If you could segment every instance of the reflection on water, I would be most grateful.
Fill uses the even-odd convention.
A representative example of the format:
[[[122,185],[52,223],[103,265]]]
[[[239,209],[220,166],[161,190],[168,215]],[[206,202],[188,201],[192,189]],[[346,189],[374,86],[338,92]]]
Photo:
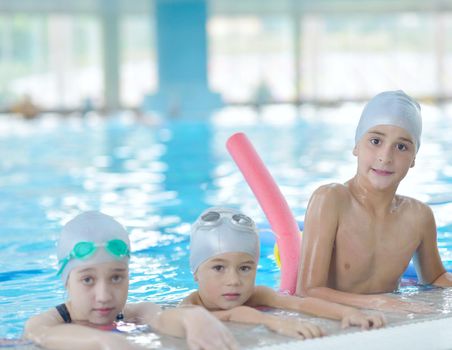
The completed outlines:
[[[258,115],[251,109],[225,109],[213,116],[211,122],[175,121],[157,126],[141,124],[126,116],[107,120],[94,118],[89,120],[48,116],[42,119],[27,122],[6,117],[0,120],[0,211],[0,248],[2,252],[0,278],[0,337],[17,337],[21,334],[23,323],[30,315],[47,309],[63,301],[66,296],[60,281],[55,277],[56,267],[55,242],[62,224],[83,210],[98,209],[117,218],[129,229],[132,245],[130,301],[150,300],[165,304],[175,304],[196,286],[189,270],[187,250],[189,225],[202,210],[211,205],[228,205],[238,207],[255,218],[261,228],[267,227],[264,215],[224,146],[226,139],[237,130],[246,132],[274,176],[298,220],[302,221],[310,193],[322,183],[346,181],[355,172],[355,159],[352,154],[355,127],[362,105],[344,105],[328,108],[279,106],[268,108]],[[400,187],[400,193],[414,196],[431,204],[438,223],[440,253],[448,269],[452,269],[452,220],[450,215],[452,202],[451,181],[452,174],[451,135],[452,124],[443,109],[424,106],[424,133],[416,164]],[[263,245],[257,283],[277,287],[279,275],[273,256],[271,245]],[[444,302],[440,310],[450,310],[451,306]]]

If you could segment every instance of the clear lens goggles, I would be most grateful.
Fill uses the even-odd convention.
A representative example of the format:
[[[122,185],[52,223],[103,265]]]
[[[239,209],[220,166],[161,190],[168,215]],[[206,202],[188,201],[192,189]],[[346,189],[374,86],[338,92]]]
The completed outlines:
[[[61,266],[57,274],[60,275],[70,260],[74,259],[78,259],[83,260],[88,258],[96,252],[99,247],[104,247],[107,252],[116,258],[120,259],[126,256],[130,256],[129,249],[127,245],[123,240],[117,239],[107,241],[106,243],[99,243],[83,241],[76,244],[71,251],[68,256],[58,262]]]
[[[232,224],[245,228],[253,228],[254,224],[253,220],[247,216],[243,214],[224,215],[223,213],[215,211],[209,211],[201,216],[200,220],[202,225],[210,225],[214,226],[220,222],[223,217],[229,217]]]

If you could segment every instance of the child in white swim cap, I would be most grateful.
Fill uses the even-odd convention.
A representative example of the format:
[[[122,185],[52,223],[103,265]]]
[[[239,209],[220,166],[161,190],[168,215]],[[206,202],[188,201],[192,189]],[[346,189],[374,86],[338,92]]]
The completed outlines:
[[[130,242],[127,232],[122,225],[111,217],[100,212],[90,211],[77,216],[66,224],[63,228],[57,247],[57,254],[59,265],[59,270],[57,274],[61,276],[62,280],[66,284],[70,272],[76,267],[93,264],[99,264],[114,261],[120,261],[127,265],[130,257]]]
[[[24,336],[45,348],[59,349],[115,348],[122,349],[142,349],[139,345],[129,342],[126,337],[117,332],[105,332],[105,330],[116,331],[118,322],[122,321],[149,325],[151,329],[162,333],[179,337],[186,337],[189,347],[198,347],[203,344],[212,349],[236,349],[237,345],[232,335],[221,323],[201,308],[177,308],[162,310],[158,305],[148,302],[131,304],[126,302],[128,294],[129,274],[130,243],[127,232],[121,224],[111,217],[100,212],[90,211],[78,215],[64,226],[57,246],[59,265],[58,275],[62,278],[67,290],[68,300],[52,309],[29,319],[25,326]]]
[[[250,255],[256,263],[259,258],[259,239],[254,221],[247,216],[232,208],[227,208],[215,207],[205,211],[193,225],[191,230],[190,251],[190,265],[192,273],[196,272],[200,264],[212,257],[223,253],[234,252],[244,253]]]
[[[291,318],[286,318],[258,311],[255,307],[262,306],[267,306],[275,308],[287,309],[342,321],[343,326],[357,325],[363,328],[377,328],[383,326],[385,322],[381,315],[366,315],[356,309],[311,298],[302,298],[279,294],[270,288],[262,286],[255,286],[255,280],[259,255],[259,239],[254,221],[242,213],[232,208],[212,207],[203,212],[193,225],[191,231],[190,254],[190,266],[198,285],[198,289],[182,301],[181,305],[199,305],[214,313],[220,320],[254,324],[262,324],[274,331],[284,335],[302,339],[323,336],[323,331],[316,325]]]
[[[353,177],[344,183],[333,183],[320,186],[311,196],[305,216],[302,248],[296,294],[316,296],[339,303],[365,308],[390,311],[429,312],[433,311],[429,306],[418,303],[412,303],[382,294],[397,290],[402,276],[411,259],[415,257],[419,282],[452,287],[452,275],[447,273],[441,261],[437,246],[436,224],[432,211],[425,203],[410,197],[397,194],[398,187],[414,164],[421,142],[422,123],[420,105],[402,90],[382,92],[373,97],[364,107],[356,129],[353,153],[357,159],[357,169]]]

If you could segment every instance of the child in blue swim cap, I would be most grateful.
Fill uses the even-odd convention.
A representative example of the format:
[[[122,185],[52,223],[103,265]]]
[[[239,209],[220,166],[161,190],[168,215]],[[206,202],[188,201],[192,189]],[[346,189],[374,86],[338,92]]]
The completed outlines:
[[[45,348],[52,349],[142,349],[140,345],[129,342],[126,337],[117,332],[107,332],[103,330],[115,330],[116,322],[120,321],[149,325],[152,330],[177,337],[186,337],[189,348],[224,349],[237,349],[236,342],[228,330],[217,320],[201,308],[176,308],[162,310],[158,305],[148,302],[132,304],[128,302],[130,243],[127,232],[121,224],[111,217],[100,212],[90,211],[78,215],[64,226],[57,247],[59,266],[58,274],[62,279],[67,290],[68,301],[50,310],[29,319],[25,326],[25,337]]]
[[[312,298],[302,298],[279,294],[270,288],[262,286],[255,286],[255,280],[259,255],[259,240],[254,220],[234,209],[213,207],[203,212],[193,225],[191,230],[190,253],[190,262],[191,270],[198,285],[198,289],[182,301],[181,305],[196,305],[205,307],[221,320],[253,324],[261,324],[278,333],[300,339],[312,338],[322,336],[323,332],[317,325],[292,318],[285,318],[258,311],[256,307],[264,306],[297,311],[313,315],[342,321],[343,327],[354,325],[365,329],[382,327],[385,322],[381,314],[367,315],[354,308],[328,302]]]

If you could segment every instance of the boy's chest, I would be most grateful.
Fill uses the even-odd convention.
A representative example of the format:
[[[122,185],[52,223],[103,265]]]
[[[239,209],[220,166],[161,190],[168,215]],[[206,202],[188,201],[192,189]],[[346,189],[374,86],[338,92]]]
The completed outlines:
[[[375,226],[371,221],[361,220],[353,225],[340,226],[336,236],[333,259],[334,272],[337,282],[347,288],[360,286],[365,290],[379,288],[385,289],[396,284],[403,273],[419,243],[419,235],[406,227],[388,223],[383,225]]]

